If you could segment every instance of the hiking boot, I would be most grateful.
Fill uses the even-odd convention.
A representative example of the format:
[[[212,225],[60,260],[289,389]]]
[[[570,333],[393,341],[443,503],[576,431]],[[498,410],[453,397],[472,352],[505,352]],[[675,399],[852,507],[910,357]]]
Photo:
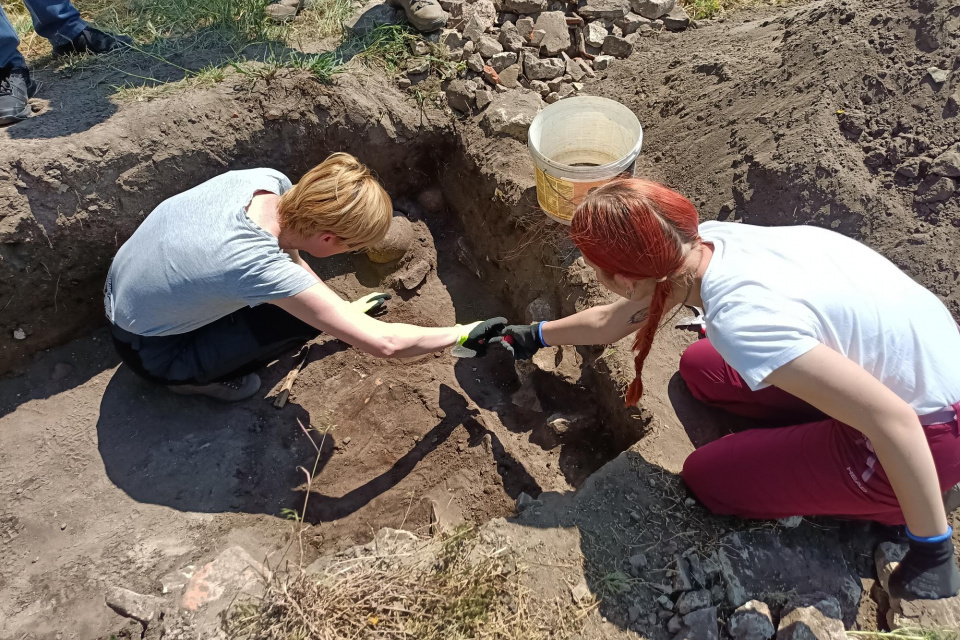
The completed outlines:
[[[36,92],[37,84],[32,80],[28,69],[24,67],[14,67],[10,68],[0,69],[0,125],[6,125],[24,120],[29,116],[31,111],[28,101]]]
[[[261,383],[260,378],[255,373],[225,381],[199,385],[171,385],[167,388],[174,393],[185,395],[200,395],[224,402],[237,402],[250,398],[259,390]]]
[[[387,4],[403,9],[410,24],[419,31],[424,33],[438,30],[444,27],[448,19],[448,15],[443,10],[438,0],[387,0]]]
[[[131,47],[134,41],[130,36],[109,34],[92,27],[88,26],[69,43],[64,45],[54,45],[53,50],[53,56],[61,56],[73,53],[81,53],[88,52],[94,54],[100,54]]]

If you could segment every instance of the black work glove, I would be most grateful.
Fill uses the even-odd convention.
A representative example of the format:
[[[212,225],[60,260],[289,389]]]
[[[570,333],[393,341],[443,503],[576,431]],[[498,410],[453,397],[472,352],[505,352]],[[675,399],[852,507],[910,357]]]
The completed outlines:
[[[476,322],[466,325],[460,325],[461,332],[454,350],[454,355],[461,357],[483,356],[492,340],[499,336],[502,330],[506,326],[507,318],[497,317],[482,321]]]
[[[957,567],[952,540],[948,538],[941,542],[922,542],[910,539],[908,550],[902,561],[889,577],[889,595],[894,598],[911,599],[937,599],[955,596],[960,592],[960,572]]]
[[[386,312],[386,301],[392,298],[390,293],[373,292],[364,296],[359,299],[352,302],[351,305],[358,309],[362,312],[374,317],[381,315]]]
[[[492,342],[498,343],[509,351],[516,360],[524,360],[532,358],[535,353],[545,346],[539,336],[539,322],[528,325],[509,325],[503,328],[501,337],[493,338]]]

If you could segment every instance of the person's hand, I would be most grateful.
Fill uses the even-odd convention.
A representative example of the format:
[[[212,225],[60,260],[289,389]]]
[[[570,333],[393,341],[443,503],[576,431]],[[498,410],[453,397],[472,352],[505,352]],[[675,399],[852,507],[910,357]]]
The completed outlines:
[[[939,542],[925,542],[911,539],[907,553],[888,579],[889,595],[894,598],[907,599],[938,599],[956,596],[960,591],[960,571],[958,571],[952,540],[948,538]]]
[[[373,292],[362,297],[350,303],[355,308],[368,315],[375,316],[384,311],[386,301],[392,298],[390,293]]]
[[[484,356],[491,340],[500,335],[501,331],[506,325],[506,318],[497,317],[488,320],[475,322],[467,325],[456,325],[461,329],[455,348],[455,355],[460,355],[464,357]]]
[[[540,337],[540,322],[528,325],[509,325],[503,328],[500,336],[493,339],[492,342],[498,343],[509,351],[516,360],[524,360],[532,358],[535,353],[545,346]]]

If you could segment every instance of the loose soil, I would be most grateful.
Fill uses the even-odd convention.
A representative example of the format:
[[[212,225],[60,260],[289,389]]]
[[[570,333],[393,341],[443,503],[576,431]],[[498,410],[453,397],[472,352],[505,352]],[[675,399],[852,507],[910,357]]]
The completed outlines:
[[[645,371],[645,396],[638,410],[624,410],[619,396],[633,369],[628,344],[563,351],[533,378],[542,411],[516,406],[522,375],[503,355],[462,361],[443,353],[399,362],[377,360],[323,337],[312,347],[289,406],[277,411],[268,401],[298,356],[290,353],[263,371],[264,396],[230,407],[168,394],[142,383],[116,360],[99,320],[101,281],[115,249],[160,200],[225,170],[268,165],[296,178],[334,149],[353,152],[374,168],[419,232],[413,256],[434,265],[423,284],[411,292],[396,289],[385,320],[437,325],[501,315],[522,322],[526,305],[539,297],[559,315],[609,300],[560,231],[537,212],[530,161],[521,141],[486,136],[472,117],[460,120],[391,88],[380,74],[357,69],[326,88],[305,74],[284,71],[259,77],[230,74],[223,84],[146,103],[118,104],[107,97],[108,79],[40,73],[49,88],[39,117],[0,132],[0,240],[0,370],[10,372],[0,392],[0,638],[88,638],[111,632],[123,622],[101,603],[108,584],[153,594],[165,572],[205,560],[231,542],[266,557],[289,542],[292,527],[283,509],[300,510],[317,453],[298,423],[309,427],[321,451],[306,513],[310,555],[365,542],[383,525],[425,532],[435,517],[479,523],[511,513],[518,494],[544,495],[549,513],[527,521],[532,544],[551,527],[577,527],[591,591],[605,598],[600,610],[617,630],[635,629],[654,639],[666,634],[644,583],[668,581],[671,559],[690,545],[707,550],[722,532],[753,527],[688,507],[677,474],[690,450],[728,430],[731,421],[694,403],[675,374],[679,355],[694,336],[669,329],[661,333]],[[816,224],[841,231],[876,248],[941,297],[960,317],[960,196],[924,203],[930,161],[960,139],[960,121],[949,102],[960,86],[960,14],[946,1],[922,0],[882,9],[869,2],[830,0],[732,16],[682,33],[641,39],[634,55],[587,83],[586,92],[618,99],[637,113],[646,131],[638,172],[675,186],[697,204],[704,218],[763,224]],[[316,264],[327,282],[346,298],[383,288],[399,265],[375,267],[360,255]],[[809,546],[838,545],[860,576],[869,581],[873,540],[862,529],[808,523],[791,536]],[[638,549],[650,554],[650,571],[622,593],[609,580]],[[572,441],[546,428],[550,413],[586,413],[592,427]],[[876,628],[876,603],[864,597],[856,625]],[[438,185],[445,205],[422,208],[416,197]],[[932,84],[926,69],[934,66],[954,72],[946,84]],[[639,626],[626,613],[640,602],[646,610]],[[896,171],[911,162],[919,167],[915,179]]]

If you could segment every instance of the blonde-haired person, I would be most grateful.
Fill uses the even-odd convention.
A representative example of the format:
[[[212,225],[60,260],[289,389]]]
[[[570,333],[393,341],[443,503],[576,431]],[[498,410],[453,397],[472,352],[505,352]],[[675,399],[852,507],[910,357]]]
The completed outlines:
[[[392,201],[370,171],[353,156],[337,152],[307,173],[295,187],[281,172],[265,168],[227,172],[161,203],[117,252],[105,282],[105,309],[116,350],[135,373],[179,393],[204,395],[229,402],[251,397],[261,386],[255,371],[284,351],[326,332],[377,357],[410,357],[460,344],[480,353],[506,322],[501,317],[464,326],[433,328],[378,321],[367,314],[381,308],[389,294],[372,294],[348,303],[327,287],[299,255],[302,251],[319,258],[373,246],[387,234],[392,217]]]

